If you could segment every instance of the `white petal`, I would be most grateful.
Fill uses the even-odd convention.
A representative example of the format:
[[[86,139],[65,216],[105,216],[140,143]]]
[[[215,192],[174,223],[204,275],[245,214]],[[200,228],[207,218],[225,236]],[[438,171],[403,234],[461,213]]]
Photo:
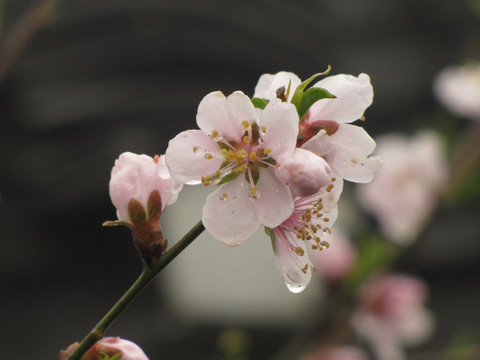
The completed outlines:
[[[254,211],[254,202],[249,198],[250,188],[247,182],[241,177],[235,180],[222,185],[207,197],[203,210],[202,220],[205,227],[210,234],[218,240],[229,246],[235,246],[239,245],[246,239],[253,234],[260,224],[259,220]]]
[[[259,198],[251,201],[254,205],[255,213],[261,225],[273,228],[279,225],[289,217],[292,213],[294,208],[292,195],[288,187],[275,176],[273,169],[263,169],[259,169],[260,175],[257,185]]]
[[[217,131],[223,137],[229,140],[233,140],[238,141],[244,132],[240,124],[232,116],[227,99],[223,93],[219,91],[215,91],[205,96],[199,104],[196,119],[198,125],[206,134],[211,135],[213,130]]]
[[[170,141],[165,155],[166,159],[166,163],[172,176],[177,180],[184,183],[199,183],[202,176],[214,173],[224,161],[224,157],[220,153],[220,148],[210,137],[200,130],[188,130],[179,134]],[[208,159],[211,154],[212,158]]]
[[[241,129],[239,130],[234,130],[242,136],[244,132],[242,125],[242,121],[246,120],[251,123],[257,123],[258,114],[249,97],[244,94],[240,91],[236,91],[227,97],[227,105],[230,122],[235,129]]]
[[[332,150],[332,146],[330,136],[326,134],[325,130],[321,130],[314,136],[300,147],[304,149],[309,150],[318,155],[323,156],[330,152]]]
[[[276,265],[284,279],[285,283],[290,291],[297,293],[303,291],[311,280],[311,265],[303,242],[297,240],[293,234],[286,231],[280,227],[272,230],[274,244],[275,258]],[[299,253],[304,255],[297,255],[294,248],[300,248]]]
[[[278,159],[282,154],[291,153],[295,150],[299,128],[299,121],[297,112],[294,106],[290,104],[277,101],[271,101],[266,107],[262,113],[260,120],[260,125],[265,127],[266,131],[263,137],[263,147],[271,150],[271,155],[273,159]]]
[[[299,77],[293,73],[289,72],[279,72],[276,74],[263,74],[260,78],[255,88],[254,97],[265,99],[276,99],[276,91],[283,86],[287,90],[290,83],[289,101],[291,98],[296,88],[300,85],[301,81]]]
[[[367,157],[372,153],[375,148],[375,142],[362,127],[346,124],[341,124],[336,133],[330,136],[330,141],[334,148],[326,157],[334,172],[345,179],[350,181],[363,183],[371,181],[376,171],[382,163],[382,160],[377,156]]]
[[[347,123],[355,121],[362,117],[365,111],[373,103],[373,90],[368,74],[361,74],[357,77],[350,75],[339,74],[341,75],[330,76],[324,79],[315,84],[314,87],[319,87],[325,89],[337,97],[334,99],[322,99],[315,103],[310,109],[309,121],[330,120],[342,123]]]

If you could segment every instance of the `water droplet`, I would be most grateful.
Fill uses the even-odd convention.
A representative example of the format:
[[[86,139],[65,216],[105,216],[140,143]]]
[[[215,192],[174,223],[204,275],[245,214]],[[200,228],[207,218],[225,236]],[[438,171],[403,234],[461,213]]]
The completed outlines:
[[[248,196],[251,201],[255,201],[256,200],[260,197],[260,193],[258,191],[253,194],[249,194]]]
[[[295,293],[299,293],[303,291],[306,287],[305,285],[301,284],[292,284],[285,282],[286,286],[290,292]]]
[[[190,185],[197,185],[203,182],[200,181],[202,180],[193,180],[185,182],[185,184]]]

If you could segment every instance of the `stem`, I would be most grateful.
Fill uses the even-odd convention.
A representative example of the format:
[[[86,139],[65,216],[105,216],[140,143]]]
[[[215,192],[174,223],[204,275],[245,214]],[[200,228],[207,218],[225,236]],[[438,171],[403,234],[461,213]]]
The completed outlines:
[[[51,20],[51,11],[57,0],[34,0],[32,4],[22,16],[15,25],[5,39],[0,51],[0,82],[2,81],[17,59],[32,39],[37,31],[48,24]]]
[[[192,229],[167,252],[159,260],[155,261],[149,266],[145,266],[142,272],[138,278],[111,309],[105,315],[82,341],[72,354],[66,360],[79,360],[83,354],[95,344],[99,340],[103,337],[104,333],[113,322],[122,312],[146,287],[157,274],[165,267],[203,232],[204,228],[203,222],[199,221]]]

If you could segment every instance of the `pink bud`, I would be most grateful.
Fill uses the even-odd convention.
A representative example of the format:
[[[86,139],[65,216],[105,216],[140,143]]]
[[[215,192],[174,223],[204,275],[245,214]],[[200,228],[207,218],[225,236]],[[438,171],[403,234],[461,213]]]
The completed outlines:
[[[110,195],[112,202],[117,209],[117,216],[120,221],[132,224],[132,212],[141,217],[141,206],[145,212],[149,212],[149,207],[159,208],[160,212],[163,212],[167,204],[173,203],[182,187],[182,185],[173,179],[170,175],[166,166],[164,156],[152,158],[146,155],[139,155],[125,151],[116,161],[112,170],[110,184]],[[153,205],[151,196],[154,191],[158,191],[160,195],[160,204],[157,200]],[[136,200],[135,205],[131,204],[132,199]]]
[[[159,219],[167,204],[171,204],[176,200],[177,196],[183,185],[172,178],[166,166],[164,156],[152,158],[146,155],[139,155],[127,152],[120,155],[112,170],[110,184],[110,193],[111,199],[117,210],[118,221],[105,222],[104,225],[110,226],[119,225],[126,225],[131,228],[135,245],[142,257],[148,264],[152,261],[161,257],[167,246],[167,241],[164,239]]]
[[[331,169],[327,162],[321,157],[307,150],[301,148],[297,148],[294,153],[289,155],[279,161],[280,166],[276,170],[277,176],[288,185],[296,197],[304,197],[312,195],[320,191],[321,188],[331,183]]]
[[[105,358],[105,356],[111,357],[120,354],[122,355],[117,360],[149,360],[141,348],[133,342],[116,337],[105,337],[100,340],[91,347],[81,358],[81,360],[101,360]],[[68,358],[78,346],[80,344],[77,343],[70,345],[68,349],[61,352],[60,355],[60,360],[64,360]]]

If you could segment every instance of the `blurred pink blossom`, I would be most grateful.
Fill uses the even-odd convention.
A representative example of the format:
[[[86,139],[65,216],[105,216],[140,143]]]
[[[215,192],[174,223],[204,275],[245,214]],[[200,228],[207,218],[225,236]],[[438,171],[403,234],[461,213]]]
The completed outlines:
[[[332,233],[325,237],[325,238],[329,243],[328,251],[312,252],[311,256],[311,260],[318,270],[317,273],[328,283],[334,285],[341,281],[352,268],[355,263],[357,258],[357,254],[356,250],[347,237],[340,229],[332,229]]]
[[[413,240],[420,230],[436,205],[440,194],[448,180],[448,165],[441,137],[433,131],[425,130],[410,138],[404,135],[392,134],[377,137],[377,152],[383,157],[384,165],[380,168],[372,182],[357,186],[357,192],[360,204],[376,218],[384,234],[394,241],[400,243],[407,243]]]
[[[301,360],[367,360],[369,359],[365,352],[361,349],[357,347],[348,345],[341,345],[343,346],[334,347],[317,351],[310,354],[306,356],[301,358]]]
[[[128,340],[122,339],[118,337],[105,337],[100,340],[91,347],[81,358],[81,360],[103,360],[106,356],[111,357],[115,355],[122,354],[117,360],[149,360],[148,358],[140,347],[134,343]],[[61,352],[59,360],[63,360],[67,359],[78,346],[78,342],[70,345],[68,349]]]
[[[476,120],[480,120],[480,63],[470,63],[462,66],[450,66],[442,70],[435,78],[433,86],[434,93],[439,101],[445,105],[451,112],[457,115]]]
[[[355,311],[352,317],[352,326],[357,334],[369,342],[377,356],[381,360],[400,360],[405,359],[403,346],[417,345],[426,340],[432,333],[434,326],[432,314],[425,308],[424,303],[427,298],[427,287],[421,280],[412,277],[399,275],[384,275],[374,277],[367,282],[361,290],[359,298],[359,306]]]

